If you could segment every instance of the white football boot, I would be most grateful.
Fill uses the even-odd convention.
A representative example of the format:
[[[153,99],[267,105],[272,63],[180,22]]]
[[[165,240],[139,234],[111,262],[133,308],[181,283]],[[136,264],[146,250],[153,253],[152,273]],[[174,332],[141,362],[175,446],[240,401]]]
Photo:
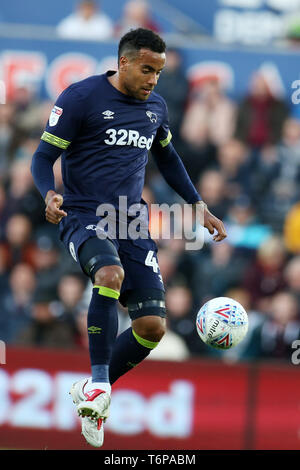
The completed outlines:
[[[96,388],[85,392],[84,389],[90,379],[82,379],[72,385],[70,392],[74,403],[77,407],[78,414],[81,418],[82,426],[82,433],[88,443],[95,447],[100,447],[103,445],[104,437],[104,433],[103,424],[106,420],[109,414],[109,409],[111,398],[110,394],[107,392]]]

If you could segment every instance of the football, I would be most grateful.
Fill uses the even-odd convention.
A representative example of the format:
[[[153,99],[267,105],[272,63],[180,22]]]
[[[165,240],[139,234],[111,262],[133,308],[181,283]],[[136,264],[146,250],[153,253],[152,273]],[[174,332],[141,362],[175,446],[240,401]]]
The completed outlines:
[[[247,333],[248,327],[248,316],[244,308],[239,302],[227,297],[218,297],[210,300],[201,307],[197,315],[196,324],[197,332],[204,343],[212,347],[219,349],[228,349],[233,347],[240,343],[243,340]]]

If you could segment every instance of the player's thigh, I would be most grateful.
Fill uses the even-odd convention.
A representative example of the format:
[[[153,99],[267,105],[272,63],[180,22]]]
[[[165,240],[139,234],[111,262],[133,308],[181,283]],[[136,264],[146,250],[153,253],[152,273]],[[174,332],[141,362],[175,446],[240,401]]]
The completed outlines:
[[[116,248],[110,239],[100,239],[97,237],[93,237],[86,240],[79,248],[78,253],[79,261],[82,269],[91,279],[93,283],[100,283],[102,286],[102,280],[103,280],[115,277],[114,272],[115,270],[121,284],[124,276],[122,263],[121,262]]]
[[[157,248],[155,242],[150,239],[145,240],[140,240],[133,243],[129,241],[120,246],[120,258],[125,271],[125,277],[121,291],[120,301],[123,305],[128,307],[128,312],[132,322],[143,317],[155,317],[158,319],[164,319],[166,315],[165,302],[165,292],[157,257]]]
[[[122,267],[117,248],[119,248],[109,238],[101,239],[96,235],[96,231],[98,220],[93,214],[84,215],[75,211],[68,210],[68,216],[63,218],[59,225],[60,238],[66,248],[73,258],[80,266],[83,272],[94,282],[94,278],[97,271],[103,267],[112,265]]]

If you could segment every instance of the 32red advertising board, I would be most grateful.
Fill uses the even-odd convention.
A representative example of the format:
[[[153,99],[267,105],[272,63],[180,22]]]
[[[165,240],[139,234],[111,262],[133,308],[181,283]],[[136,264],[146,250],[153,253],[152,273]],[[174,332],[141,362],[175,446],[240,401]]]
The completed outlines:
[[[300,411],[300,376],[297,366],[274,366],[266,364],[253,365],[249,364],[229,365],[219,361],[193,360],[179,363],[147,360],[122,378],[113,386],[111,413],[106,425],[104,449],[148,449],[190,449],[299,449]],[[79,377],[90,375],[87,352],[66,352],[35,349],[8,349],[6,363],[0,367],[0,448],[25,449],[91,449],[80,434],[80,422],[76,415],[74,406],[68,392],[71,384]]]

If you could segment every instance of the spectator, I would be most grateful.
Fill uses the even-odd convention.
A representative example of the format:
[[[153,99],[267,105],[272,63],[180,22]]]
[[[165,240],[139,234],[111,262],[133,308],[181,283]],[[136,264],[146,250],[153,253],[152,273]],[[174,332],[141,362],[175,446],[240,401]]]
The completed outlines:
[[[217,156],[217,163],[220,171],[226,180],[226,196],[233,201],[240,196],[245,194],[251,197],[251,186],[252,182],[251,178],[253,162],[250,149],[246,147],[243,143],[235,139],[231,138],[218,147]]]
[[[160,77],[157,85],[155,91],[163,96],[167,103],[169,114],[169,122],[172,135],[172,139],[176,148],[181,143],[181,139],[179,139],[180,130],[188,95],[188,82],[183,67],[183,60],[181,51],[174,48],[168,48],[166,55],[166,65]]]
[[[194,93],[190,104],[185,114],[181,131],[181,135],[184,140],[195,147],[201,148],[208,142],[217,146],[222,144],[232,137],[235,126],[235,104],[224,94],[219,81],[217,79],[207,81],[200,85]]]
[[[82,0],[78,3],[76,11],[69,15],[58,24],[57,29],[57,34],[63,38],[85,40],[106,40],[113,37],[113,24],[110,18],[105,13],[101,11],[95,0]]]
[[[286,284],[287,288],[293,295],[297,297],[299,303],[300,305],[300,257],[299,255],[291,258],[287,263],[284,269],[284,277]]]
[[[39,97],[39,89],[40,85],[35,77],[24,72],[19,74],[17,79],[15,88],[12,95],[12,100],[14,108],[13,133],[10,148],[10,154],[12,158],[14,158],[15,152],[22,143],[24,139],[32,135],[36,138],[40,136],[43,130],[43,125],[42,114],[43,106]]]
[[[73,274],[66,274],[62,276],[58,284],[58,295],[61,306],[61,311],[69,311],[71,312],[76,310],[83,296],[85,287],[85,281],[82,277],[72,273]]]
[[[5,230],[5,238],[2,242],[1,245],[5,251],[8,262],[8,268],[11,269],[16,263],[27,263],[33,266],[33,262],[32,257],[34,245],[31,238],[32,238],[33,227],[29,219],[24,215],[20,213],[16,213],[8,219]]]
[[[264,155],[259,161],[255,174],[260,181],[257,193],[260,193],[257,206],[260,217],[272,226],[274,230],[280,233],[283,229],[287,214],[294,204],[300,197],[300,191],[299,187],[300,179],[300,121],[293,119],[287,119],[283,126],[282,138],[279,144],[275,147],[273,158],[267,160]]]
[[[265,145],[278,143],[281,137],[282,127],[285,120],[288,116],[288,108],[285,102],[273,95],[266,79],[262,73],[256,72],[251,79],[249,92],[247,96],[243,99],[238,108],[235,135],[238,139],[244,142],[251,147],[256,148],[260,148]]]
[[[8,173],[9,177],[7,184],[6,191],[7,198],[3,210],[3,217],[6,219],[17,212],[21,213],[27,216],[31,223],[35,226],[41,225],[45,223],[44,212],[44,202],[40,196],[40,195],[34,186],[30,170],[30,163],[31,159],[26,158],[14,161],[11,165]]]
[[[178,261],[178,256],[171,251],[167,245],[164,246],[161,246],[158,253],[158,261],[162,278],[163,281],[166,286],[171,282],[174,275],[175,275]]]
[[[299,306],[297,298],[291,293],[287,291],[280,291],[272,297],[270,305],[269,316],[263,324],[261,330],[261,334],[260,338],[261,344],[261,352],[260,357],[264,357],[272,359],[277,359],[290,360],[291,354],[291,346],[294,340],[300,340]]]
[[[130,0],[125,3],[123,11],[123,15],[117,24],[115,28],[115,33],[117,37],[121,37],[129,31],[129,30],[134,29],[141,27],[144,28],[149,29],[155,32],[159,32],[159,28],[152,18],[150,13],[149,6],[147,2],[143,0]]]
[[[270,307],[270,301],[273,295],[283,289],[286,283],[284,278],[283,271],[287,257],[287,253],[282,238],[277,236],[272,236],[263,241],[263,242],[258,248],[255,259],[249,266],[244,277],[243,286],[251,293],[251,308],[265,313],[269,311]]]
[[[224,240],[221,244],[211,244],[210,251],[197,266],[191,276],[190,284],[193,288],[196,298],[198,304],[202,304],[211,298],[224,295],[224,292],[233,286],[238,285],[244,274],[247,265],[244,257],[239,256],[233,246]]]
[[[83,313],[85,313],[82,302],[85,288],[85,279],[82,278],[82,275],[78,275],[74,273],[70,273],[62,276],[59,281],[57,286],[58,300],[53,302],[51,306],[56,317],[57,317],[69,324],[71,331],[72,329],[78,345],[83,347],[85,343],[81,326],[80,319],[83,319]]]
[[[198,182],[198,189],[199,193],[208,206],[212,213],[222,220],[224,219],[229,209],[230,205],[230,201],[227,194],[226,187],[226,181],[224,176],[219,170],[213,169],[208,169],[204,172],[201,175]]]
[[[192,354],[202,353],[205,350],[204,345],[200,340],[195,327],[195,313],[193,295],[191,289],[182,284],[177,284],[176,282],[168,288],[166,292],[166,306],[168,314],[168,328],[173,332],[183,339],[188,350]]]
[[[34,239],[34,245],[32,253],[32,261],[37,277],[37,289],[38,289],[46,293],[53,298],[56,298],[58,294],[57,291],[59,280],[69,268],[70,264],[65,262],[65,258],[60,255],[60,246],[58,245],[58,241],[54,235],[42,229],[35,232]]]
[[[23,263],[17,263],[13,268],[9,277],[9,283],[5,292],[2,292],[0,303],[0,322],[1,340],[3,340],[9,344],[13,344],[16,340],[20,332],[29,324],[31,316],[32,300],[36,285],[36,280],[34,271],[30,265]]]
[[[228,242],[237,248],[252,251],[248,253],[251,257],[253,251],[257,249],[266,239],[270,238],[273,233],[271,228],[267,225],[259,220],[254,207],[247,196],[241,196],[232,204],[228,212],[225,222],[228,237],[227,238]],[[244,254],[247,258],[247,253]]]
[[[222,93],[218,80],[210,80],[197,87],[195,93],[190,100],[190,104],[185,112],[180,132],[185,150],[183,154],[184,163],[194,183],[201,173],[216,163],[216,154],[218,145],[219,145],[231,137],[234,115],[234,104]]]
[[[33,346],[53,348],[69,349],[75,347],[77,338],[73,328],[68,319],[56,315],[52,302],[56,299],[49,291],[44,291],[41,289],[37,289],[34,296],[32,308],[32,315],[30,324],[21,331],[17,339],[16,344],[24,346]]]
[[[13,126],[15,109],[13,103],[8,103],[6,104],[1,104],[0,109],[0,176],[0,181],[2,181],[6,176],[9,168],[9,164],[11,160],[11,147],[13,136]]]

